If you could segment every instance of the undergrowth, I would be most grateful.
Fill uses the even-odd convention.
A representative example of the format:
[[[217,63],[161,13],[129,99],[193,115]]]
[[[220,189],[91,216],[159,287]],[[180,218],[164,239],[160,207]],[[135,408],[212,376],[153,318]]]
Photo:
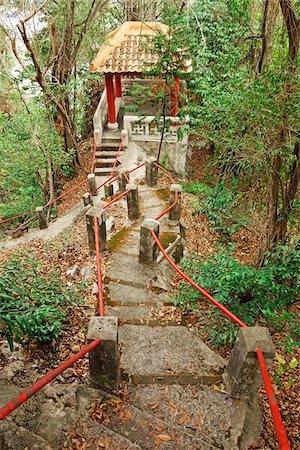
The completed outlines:
[[[248,265],[242,265],[233,258],[233,245],[230,246],[217,255],[209,257],[206,261],[202,261],[200,257],[194,254],[182,261],[181,268],[186,273],[199,285],[205,289],[232,312],[249,326],[254,326],[260,318],[267,326],[278,326],[282,323],[289,325],[290,339],[299,340],[300,329],[299,324],[288,310],[293,303],[299,299],[300,289],[300,277],[299,273],[300,259],[300,250],[296,244],[292,247],[284,246],[278,246],[266,255],[264,267],[258,269]],[[199,318],[210,337],[211,342],[219,347],[225,344],[230,344],[234,342],[237,332],[237,326],[226,320],[223,314],[218,311],[205,309],[205,316],[201,307],[201,294],[186,283],[182,283],[174,304],[181,306],[186,313],[190,311],[199,312]]]
[[[227,186],[224,181],[212,187],[204,183],[196,182],[191,182],[184,186],[184,191],[198,196],[199,206],[195,208],[194,215],[199,214],[206,214],[208,218],[208,222],[214,232],[215,231],[220,232],[223,241],[228,242],[232,233],[237,232],[241,225],[246,225],[245,217],[238,212],[238,207],[242,199],[242,194],[238,190],[238,180],[233,178],[231,185]]]
[[[13,350],[13,342],[16,341],[24,345],[33,340],[40,344],[46,343],[56,339],[62,333],[64,321],[66,320],[68,307],[79,300],[79,292],[73,288],[69,290],[65,288],[58,274],[54,272],[50,273],[48,269],[40,263],[35,260],[33,256],[21,251],[11,256],[0,269],[0,335],[6,337],[12,352]]]

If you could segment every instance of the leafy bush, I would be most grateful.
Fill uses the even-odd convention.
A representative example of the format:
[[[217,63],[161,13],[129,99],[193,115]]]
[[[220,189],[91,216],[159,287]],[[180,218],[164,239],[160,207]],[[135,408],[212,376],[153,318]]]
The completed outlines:
[[[242,265],[234,259],[230,245],[229,250],[225,250],[203,262],[196,254],[182,261],[182,269],[199,285],[205,289],[232,312],[250,326],[254,325],[259,316],[263,315],[267,322],[270,315],[270,311],[278,313],[287,308],[299,298],[300,288],[300,277],[299,273],[300,257],[300,250],[296,247],[278,246],[273,252],[266,255],[265,266],[259,270],[247,265]],[[217,314],[209,314],[208,329],[212,338],[220,345],[226,341],[232,341],[234,337],[234,327],[225,325],[224,331],[224,316]],[[194,310],[199,311],[199,292],[184,282],[174,303],[182,306],[185,311]]]
[[[213,188],[204,183],[198,183],[192,182],[184,187],[185,191],[192,193],[198,196],[200,206],[194,214],[207,214],[208,220],[213,230],[221,233],[227,241],[230,237],[231,233],[237,231],[242,224],[244,224],[245,220],[241,215],[237,213],[236,208],[241,198],[241,194],[237,192],[238,180],[234,179],[231,188],[227,188],[223,180]]]
[[[66,317],[66,308],[74,299],[75,292],[64,290],[62,283],[59,277],[56,273],[49,274],[43,265],[35,261],[34,256],[29,256],[23,252],[19,252],[11,257],[0,270],[0,335],[7,337],[11,350],[13,350],[13,339],[24,344],[34,339],[39,343],[45,343],[57,338],[62,331],[62,325]]]

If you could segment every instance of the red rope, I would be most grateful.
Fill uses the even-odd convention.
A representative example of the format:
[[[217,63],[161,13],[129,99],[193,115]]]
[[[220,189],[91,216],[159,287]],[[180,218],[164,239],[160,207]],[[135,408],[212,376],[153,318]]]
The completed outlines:
[[[114,203],[123,197],[127,195],[130,191],[131,190],[126,190],[126,191],[118,196],[108,203],[104,204],[102,208],[104,209],[108,207],[112,204]]]
[[[50,382],[56,377],[62,373],[80,359],[87,353],[91,351],[101,343],[101,339],[97,339],[92,342],[83,348],[77,353],[65,361],[32,386],[28,388],[15,398],[9,402],[4,406],[0,410],[0,420],[1,420],[8,416],[14,410],[25,402],[33,395],[45,386]]]
[[[95,214],[94,219],[95,239],[96,253],[97,271],[98,293],[98,309],[100,316],[104,316],[105,314],[104,301],[103,292],[102,277],[101,258],[100,243],[98,225],[98,218]]]
[[[159,164],[158,163],[154,163],[154,165],[158,167],[160,169],[165,172],[170,179],[173,185],[175,182],[175,181],[173,177],[172,176],[169,171],[168,171],[163,167]]]
[[[112,176],[114,174],[115,168],[117,164],[119,156],[120,153],[123,146],[123,143],[124,137],[122,137],[118,150],[114,163],[113,167],[112,168],[110,176]]]
[[[169,263],[174,269],[178,273],[190,284],[196,289],[205,297],[209,300],[216,306],[227,316],[235,322],[242,327],[246,327],[247,325],[220,303],[209,294],[209,293],[199,286],[180,269],[171,259],[166,252],[153,230],[152,228],[150,231],[152,235],[160,250],[163,254]]]
[[[15,216],[11,218],[3,219],[5,220],[0,220],[0,224],[8,222],[15,219],[23,217],[29,215],[33,214],[37,211],[34,210],[26,213],[20,214],[22,215]]]
[[[135,171],[144,166],[145,166],[145,163],[143,163],[141,164],[130,170],[129,169],[129,173],[131,173]]]
[[[256,352],[262,375],[268,399],[270,406],[273,419],[280,447],[281,450],[289,450],[290,448],[288,438],[283,421],[281,416],[276,398],[274,392],[265,361],[263,353],[261,348],[257,348]]]

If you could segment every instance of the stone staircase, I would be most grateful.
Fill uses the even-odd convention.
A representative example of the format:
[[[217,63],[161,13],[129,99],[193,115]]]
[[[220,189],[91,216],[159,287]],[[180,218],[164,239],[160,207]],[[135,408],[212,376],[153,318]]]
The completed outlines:
[[[115,131],[111,131],[105,130],[103,133],[101,145],[96,149],[95,168],[95,173],[96,177],[106,177],[110,175],[113,166],[117,155],[120,144],[121,138],[121,134],[119,130]],[[121,150],[119,157],[125,154],[124,150]]]
[[[113,450],[148,449],[209,450],[213,449],[236,450],[243,447],[247,440],[245,436],[246,406],[243,402],[230,399],[220,383],[226,361],[206,345],[193,330],[185,326],[180,310],[173,306],[169,296],[172,289],[173,271],[163,258],[158,264],[150,267],[139,263],[139,242],[140,224],[146,218],[154,218],[167,207],[168,201],[165,190],[139,184],[139,198],[141,217],[136,221],[127,223],[125,227],[108,241],[110,256],[108,260],[108,271],[104,281],[106,315],[118,316],[119,323],[120,366],[123,383],[119,391],[110,392],[103,389],[95,389],[89,378],[69,382],[67,373],[46,387],[0,424],[0,450],[70,450],[82,448],[96,450],[103,448]],[[160,219],[160,238],[165,248],[172,248],[172,243],[184,232],[179,223],[170,222],[166,216]],[[24,388],[23,379],[17,377],[2,383],[0,379],[1,404],[5,403]],[[27,371],[26,378],[36,379],[37,373],[32,369],[32,374]],[[173,257],[177,259],[179,252],[175,247]],[[14,354],[11,367],[16,363]]]

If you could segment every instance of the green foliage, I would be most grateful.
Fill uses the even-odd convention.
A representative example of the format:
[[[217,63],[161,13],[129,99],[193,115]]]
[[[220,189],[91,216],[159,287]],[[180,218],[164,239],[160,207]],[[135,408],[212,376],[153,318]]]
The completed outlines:
[[[49,120],[46,110],[34,100],[27,104],[30,108],[29,112],[21,106],[15,109],[14,114],[0,113],[0,127],[1,131],[0,138],[0,217],[4,218],[23,213],[45,203],[44,190],[47,185],[48,169],[50,162],[54,173],[69,162],[72,156],[65,153],[62,149],[60,140],[55,131],[52,120]]]
[[[187,192],[192,193],[198,196],[200,207],[197,208],[195,214],[206,214],[209,220],[209,223],[214,231],[220,232],[223,236],[225,240],[228,240],[233,232],[237,231],[240,226],[245,224],[245,219],[241,214],[237,212],[237,207],[242,197],[242,194],[238,192],[238,180],[234,179],[231,184],[230,188],[226,185],[224,180],[213,187],[211,187],[204,183],[192,182],[184,186],[184,190]]]
[[[259,270],[247,265],[242,265],[235,260],[230,248],[215,256],[210,257],[204,262],[195,254],[182,262],[182,268],[197,284],[205,289],[232,312],[247,324],[253,326],[258,318],[262,315],[268,324],[272,312],[279,314],[299,298],[300,290],[300,277],[299,273],[300,259],[300,250],[295,247],[279,246],[266,256],[265,266]],[[208,327],[212,339],[220,344],[233,339],[234,328],[230,325],[226,330],[227,336],[224,337],[224,327],[225,317],[215,313],[209,316]],[[186,312],[190,310],[199,310],[199,292],[184,282],[174,303],[183,307]]]
[[[23,252],[19,252],[9,258],[9,259],[0,270],[0,335],[6,336],[12,351],[14,339],[24,345],[28,342],[34,339],[39,343],[45,343],[57,338],[61,334],[63,323],[66,319],[66,308],[77,300],[77,292],[73,290],[66,291],[60,279],[59,275],[54,272],[50,274],[44,266],[36,261],[34,257]]]

